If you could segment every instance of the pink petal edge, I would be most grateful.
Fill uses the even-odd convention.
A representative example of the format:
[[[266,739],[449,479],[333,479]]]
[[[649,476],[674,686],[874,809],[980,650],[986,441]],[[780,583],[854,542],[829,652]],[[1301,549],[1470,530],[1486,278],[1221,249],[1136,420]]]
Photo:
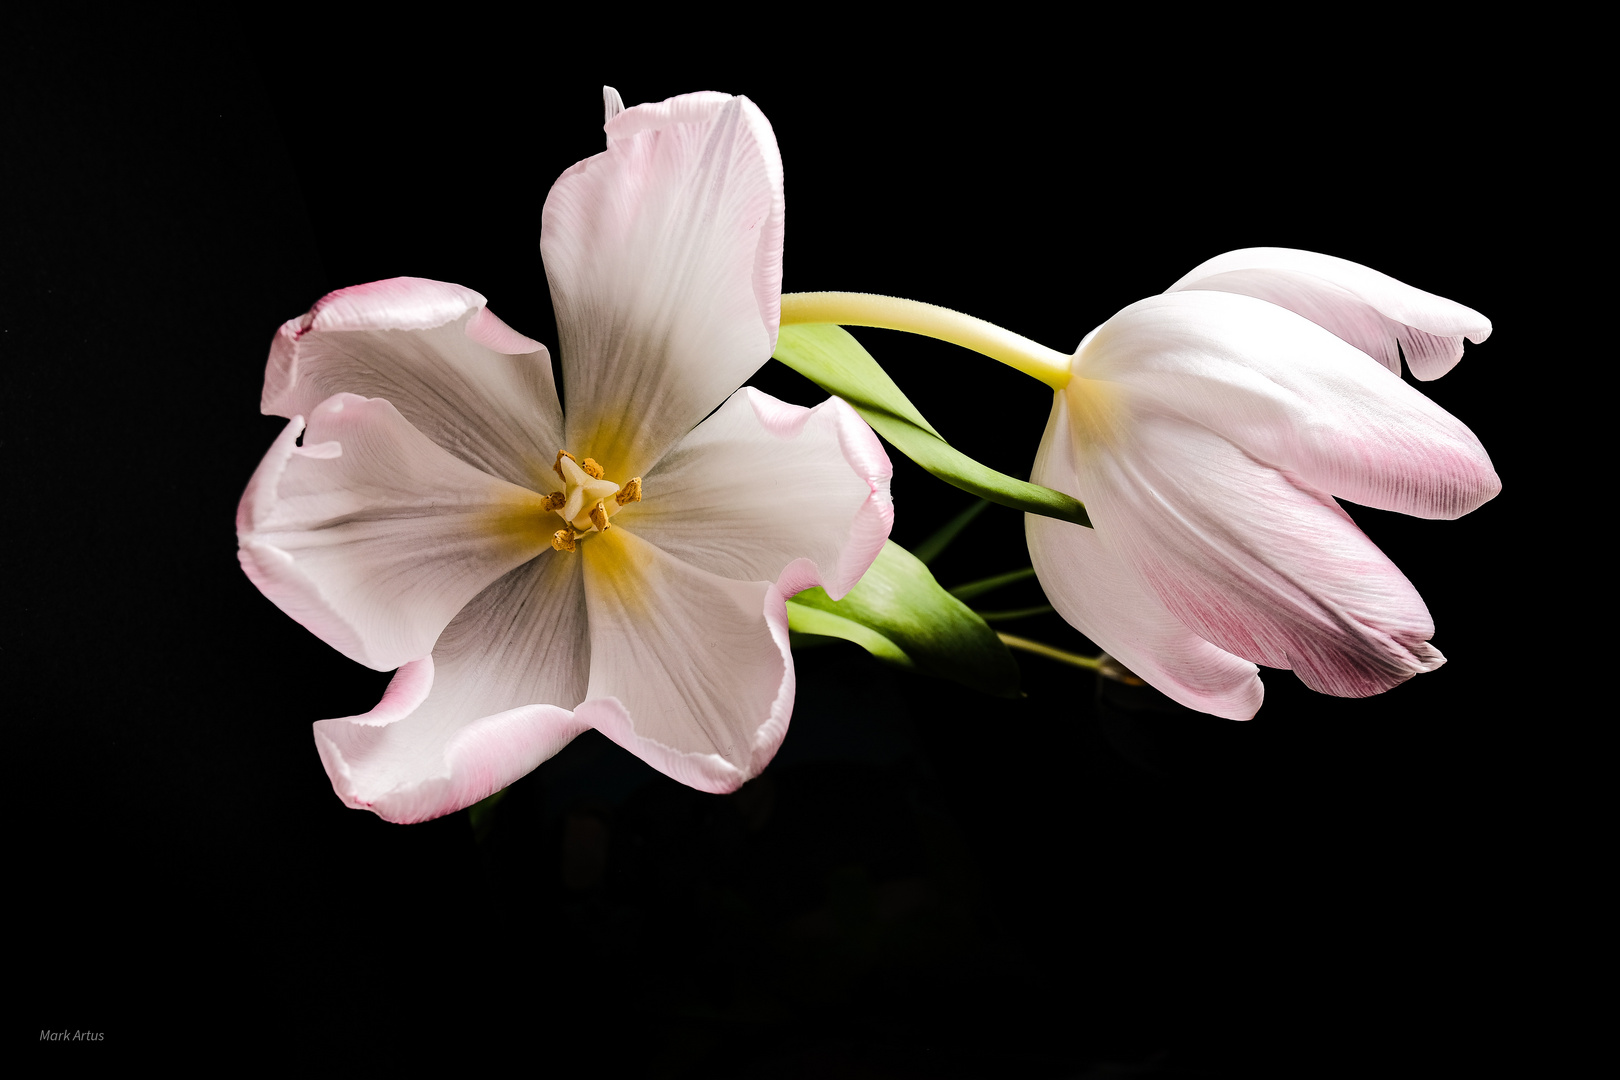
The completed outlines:
[[[783,438],[794,438],[812,418],[826,410],[835,414],[840,447],[847,462],[868,487],[870,493],[852,521],[836,567],[822,568],[802,559],[789,564],[775,583],[785,598],[811,587],[821,585],[833,600],[841,599],[861,578],[882,549],[893,527],[894,509],[890,485],[894,468],[875,433],[846,402],[835,397],[809,409],[782,401],[748,386],[748,399],[763,427]]]
[[[424,821],[463,809],[514,782],[551,757],[586,728],[574,712],[552,705],[528,705],[478,719],[459,730],[443,749],[439,767],[426,769],[420,778],[386,788],[367,790],[371,775],[360,764],[377,741],[377,730],[407,718],[427,697],[435,675],[431,656],[401,667],[376,708],[360,716],[319,721],[313,726],[317,749],[338,797],[349,807],[371,810],[387,821],[404,824]]]
[[[343,288],[323,296],[309,311],[283,324],[272,344],[261,397],[261,411],[267,415],[288,415],[289,401],[300,382],[299,341],[309,333],[379,330],[422,330],[447,325],[473,309],[484,309],[488,303],[483,295],[459,285],[420,278],[400,277]],[[509,329],[510,341],[521,339],[529,344],[526,352],[544,348]]]
[[[1075,357],[1076,373],[1115,386],[1123,406],[1143,416],[1150,410],[1178,414],[1212,430],[1270,466],[1293,471],[1312,486],[1357,503],[1428,518],[1454,518],[1477,508],[1500,492],[1500,482],[1481,443],[1465,425],[1408,383],[1366,361],[1365,355],[1310,320],[1258,298],[1219,291],[1189,291],[1150,297],[1127,306],[1090,334]],[[1087,388],[1077,380],[1071,389],[1082,394]]]
[[[487,309],[482,296],[462,286],[424,279],[398,278],[340,290],[323,298],[309,313],[284,325],[272,343],[260,406],[267,415],[310,415],[320,403],[341,392],[388,400],[414,427],[453,456],[508,482],[527,486],[561,446],[563,423],[548,353],[543,345],[513,330]]]
[[[790,652],[784,596],[773,587],[766,590],[762,614],[782,663],[782,677],[766,716],[753,735],[746,768],[739,768],[718,754],[682,751],[639,733],[623,701],[611,696],[589,698],[572,711],[555,705],[533,704],[472,720],[453,735],[435,759],[425,762],[414,779],[386,786],[365,762],[378,745],[382,729],[407,719],[426,701],[435,681],[435,665],[432,656],[401,666],[374,710],[362,715],[319,721],[313,726],[317,747],[336,794],[349,807],[369,810],[394,823],[420,822],[461,810],[523,777],[591,726],[665,775],[696,789],[713,793],[730,793],[764,769],[785,739],[797,686]]]
[[[718,754],[679,750],[638,732],[633,716],[617,697],[594,698],[582,703],[574,713],[613,741],[659,771],[689,787],[716,794],[730,793],[763,771],[775,755],[787,733],[796,694],[796,675],[789,645],[785,597],[774,585],[765,594],[763,615],[783,662],[781,682],[766,717],[762,720],[751,742],[748,767],[742,770]]]
[[[1487,340],[1492,328],[1489,320],[1471,308],[1417,288],[1361,264],[1315,252],[1282,248],[1252,248],[1225,253],[1201,264],[1165,291],[1214,290],[1257,297],[1308,317],[1399,375],[1402,357],[1393,346],[1398,341],[1413,377],[1428,382],[1447,373],[1462,358],[1464,338],[1477,344]]]

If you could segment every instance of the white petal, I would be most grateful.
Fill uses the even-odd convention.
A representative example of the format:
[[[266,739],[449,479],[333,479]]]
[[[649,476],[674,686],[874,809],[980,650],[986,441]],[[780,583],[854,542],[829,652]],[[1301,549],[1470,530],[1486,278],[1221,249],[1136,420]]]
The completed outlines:
[[[844,595],[874,560],[892,526],[891,464],[872,430],[842,400],[830,399],[811,410],[785,403],[751,388],[743,388],[681,442],[643,480],[643,502],[626,505],[613,522],[694,566],[730,579],[776,582],[786,596],[818,583],[836,598]],[[797,560],[809,560],[803,571],[783,580],[783,571]]]
[[[692,787],[714,792],[732,791],[765,767],[785,736],[794,698],[794,673],[789,650],[784,596],[772,583],[728,580],[681,562],[623,528],[612,528],[579,543],[590,615],[591,655],[589,698],[575,714],[659,770]]]
[[[1456,302],[1422,291],[1360,264],[1322,254],[1285,248],[1253,248],[1230,252],[1203,263],[1173,285],[1167,292],[1190,289],[1224,291],[1263,299],[1300,314],[1378,360],[1396,374],[1401,373],[1397,341],[1415,378],[1432,381],[1449,371],[1463,355],[1463,338],[1479,344],[1489,336],[1492,324],[1483,315]]]
[[[546,347],[515,332],[486,309],[484,296],[458,285],[415,278],[397,278],[340,290],[321,299],[309,313],[284,325],[272,345],[262,398],[263,413],[282,416],[309,415],[319,403],[339,392],[386,398],[421,432],[445,450],[493,476],[529,487],[549,468],[561,443],[562,419]]]
[[[621,111],[606,124],[610,148],[568,170],[551,190],[543,212],[541,246],[559,327],[567,403],[567,449],[597,459],[612,476],[645,475],[662,455],[766,361],[774,347],[779,319],[783,216],[782,165],[770,125],[751,101],[717,94],[696,94]]]
[[[1440,665],[1444,659],[1428,643],[1434,624],[1415,589],[1330,498],[1251,458],[1214,433],[1175,417],[1138,416],[1129,446],[1088,454],[1078,465],[1092,520],[1114,549],[1126,552],[1144,579],[1174,615],[1206,640],[1255,663],[1292,669],[1312,689],[1341,696],[1368,696]]]
[[[588,654],[582,573],[578,559],[549,551],[483,590],[445,630],[431,657],[401,667],[379,706],[366,715],[317,722],[316,741],[337,794],[350,806],[371,809],[391,822],[421,821],[458,810],[510,784],[553,755],[589,725],[567,707],[585,697]]]
[[[238,507],[241,564],[252,581],[279,607],[350,658],[382,671],[425,656],[449,620],[489,583],[549,547],[551,518],[540,495],[494,478],[447,454],[414,429],[388,401],[340,394],[314,408],[307,427],[295,416],[257,469]]]
[[[1088,337],[1075,360],[1076,375],[1119,387],[1129,409],[1178,413],[1221,434],[1258,459],[1293,472],[1308,485],[1358,503],[1424,517],[1450,518],[1469,512],[1496,495],[1501,485],[1480,442],[1466,426],[1393,374],[1367,362],[1364,355],[1301,316],[1248,296],[1194,291],[1152,297],[1126,307]],[[1068,393],[1086,395],[1087,383],[1077,378]]]
[[[1036,575],[1052,604],[1067,621],[1157,689],[1189,708],[1234,720],[1249,719],[1259,710],[1264,691],[1255,665],[1226,652],[1193,633],[1168,610],[1121,555],[1108,543],[1113,531],[1086,528],[1039,515],[1026,515],[1026,533]],[[1058,393],[1031,477],[1032,481],[1082,498],[1065,396]]]

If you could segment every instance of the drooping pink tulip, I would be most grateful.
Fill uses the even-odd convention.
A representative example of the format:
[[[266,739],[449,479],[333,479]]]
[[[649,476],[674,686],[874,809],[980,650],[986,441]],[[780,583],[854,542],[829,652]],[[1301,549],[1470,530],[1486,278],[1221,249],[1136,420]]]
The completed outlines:
[[[1420,379],[1440,376],[1460,358],[1463,338],[1483,342],[1491,324],[1476,312],[1345,260],[1301,251],[1253,248],[1212,259],[1160,295],[1129,305],[1086,337],[1073,358],[1070,384],[1058,391],[1031,478],[1084,500],[1095,530],[1030,515],[1026,531],[1036,573],[1056,609],[1075,627],[1169,697],[1197,710],[1236,719],[1253,717],[1264,695],[1255,664],[1291,669],[1314,690],[1341,696],[1374,695],[1443,663],[1428,610],[1412,585],[1345,514],[1334,498],[1422,517],[1454,518],[1477,508],[1501,489],[1486,452],[1470,430],[1399,377],[1402,352]]]
[[[748,99],[704,92],[628,109],[608,90],[607,151],[573,166],[555,184],[544,207],[541,246],[560,332],[568,415],[562,413],[546,349],[497,320],[473,290],[423,279],[395,279],[338,291],[283,327],[270,351],[262,410],[292,419],[252,478],[238,511],[241,565],[274,603],[347,656],[378,670],[399,670],[371,713],[315,723],[316,743],[339,797],[396,822],[420,821],[462,808],[513,782],[592,726],[669,776],[706,791],[732,791],[767,765],[785,735],[795,691],[784,598],[815,584],[841,597],[875,559],[891,525],[890,462],[870,429],[838,399],[807,410],[740,386],[773,352],[779,320],[783,213],[781,160],[768,121]]]

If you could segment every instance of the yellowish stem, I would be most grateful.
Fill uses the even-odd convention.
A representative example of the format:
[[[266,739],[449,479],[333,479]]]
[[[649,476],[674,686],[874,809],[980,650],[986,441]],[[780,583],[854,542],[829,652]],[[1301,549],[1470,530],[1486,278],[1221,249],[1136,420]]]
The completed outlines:
[[[1007,364],[1059,391],[1069,382],[1071,357],[980,319],[931,304],[873,294],[833,292],[783,294],[780,320],[784,325],[814,323],[872,327],[904,331],[940,339],[980,353]]]
[[[1075,666],[1101,672],[1103,666],[1100,658],[1084,656],[1055,648],[1032,640],[998,632],[997,637],[1010,648],[1020,649]]]

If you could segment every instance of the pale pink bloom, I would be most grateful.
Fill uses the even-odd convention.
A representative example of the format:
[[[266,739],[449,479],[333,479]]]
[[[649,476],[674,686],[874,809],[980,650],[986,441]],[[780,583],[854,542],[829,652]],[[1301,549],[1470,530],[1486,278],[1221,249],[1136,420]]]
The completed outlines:
[[[341,290],[283,327],[270,352],[262,409],[292,419],[249,483],[238,513],[241,565],[274,603],[346,655],[377,670],[399,669],[378,706],[366,715],[317,722],[316,743],[339,797],[394,821],[419,821],[459,809],[513,782],[591,726],[670,776],[705,791],[730,791],[763,769],[783,740],[795,694],[784,598],[815,584],[841,597],[877,556],[891,526],[890,463],[870,429],[840,400],[804,410],[739,385],[772,354],[779,321],[783,212],[781,160],[768,121],[749,100],[705,92],[626,110],[608,91],[607,149],[559,178],[544,206],[541,246],[559,326],[567,416],[561,410],[546,349],[497,320],[478,293],[447,283],[402,278]]]
[[[1491,324],[1476,312],[1340,258],[1283,249],[1250,249],[1210,260],[1163,294],[1129,305],[1087,336],[1072,360],[1072,382],[1057,394],[1031,478],[1084,500],[1095,530],[1030,515],[1026,531],[1036,572],[1054,606],[1070,623],[1165,694],[1193,709],[1240,720],[1255,715],[1263,696],[1255,664],[1291,669],[1314,690],[1342,696],[1373,695],[1443,663],[1428,610],[1412,585],[1352,522],[1333,498],[1429,518],[1458,518],[1493,497],[1501,487],[1487,454],[1471,430],[1399,378],[1401,350],[1420,379],[1440,376],[1461,357],[1463,340],[1484,341]]]

